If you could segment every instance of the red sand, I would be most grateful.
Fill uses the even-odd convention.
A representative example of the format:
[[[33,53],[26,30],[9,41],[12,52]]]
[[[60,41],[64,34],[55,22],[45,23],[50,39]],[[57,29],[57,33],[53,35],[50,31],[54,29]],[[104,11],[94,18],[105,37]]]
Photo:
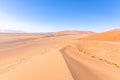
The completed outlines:
[[[92,40],[105,41],[120,41],[120,29],[113,29],[115,30],[111,30],[106,32],[96,34],[83,38],[80,39],[82,40]]]

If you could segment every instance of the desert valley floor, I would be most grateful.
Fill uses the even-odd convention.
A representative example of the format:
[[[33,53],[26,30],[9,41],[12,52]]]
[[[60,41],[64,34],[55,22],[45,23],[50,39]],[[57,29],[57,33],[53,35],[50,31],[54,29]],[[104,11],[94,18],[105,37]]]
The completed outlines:
[[[87,39],[86,41],[83,37],[85,36],[77,35],[51,35],[31,34],[0,34],[1,39],[0,40],[0,80],[120,80],[120,42],[118,41],[114,41],[96,40],[91,40]]]

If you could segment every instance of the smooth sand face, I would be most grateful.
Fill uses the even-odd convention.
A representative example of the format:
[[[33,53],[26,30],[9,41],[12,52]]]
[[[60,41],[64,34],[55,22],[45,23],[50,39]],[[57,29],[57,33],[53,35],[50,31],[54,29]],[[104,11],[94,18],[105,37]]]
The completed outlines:
[[[116,29],[112,30],[100,33],[89,36],[90,37],[81,38],[81,40],[89,40],[102,41],[120,41],[120,35],[119,37],[120,33],[120,29]]]
[[[119,42],[99,41],[87,41],[79,40],[79,38],[84,36],[74,35],[63,35],[59,36],[55,35],[50,35],[30,34],[19,34],[15,35],[5,34],[0,34],[1,39],[0,42],[0,80],[107,80],[105,79],[112,80],[120,80],[119,73],[120,75],[120,67],[119,69],[120,63],[120,58],[119,60],[120,54],[120,44]]]
[[[100,44],[100,46],[98,47],[97,45],[96,47],[94,46],[91,47],[91,45],[87,45],[85,44],[89,44],[91,43],[93,46],[93,42],[88,42],[90,43],[86,42],[80,42],[79,46],[78,44],[76,45],[72,45],[68,46],[61,50],[63,53],[63,55],[73,76],[75,80],[107,80],[105,79],[112,80],[119,80],[120,78],[119,73],[120,75],[120,66],[119,62],[120,60],[119,56],[120,58],[119,52],[116,52],[113,50],[114,49],[117,49],[117,51],[120,51],[120,49],[119,50],[118,47],[118,46],[113,48],[112,51],[111,49],[109,52],[107,48],[106,50],[106,46],[102,45],[101,42],[94,42]],[[101,51],[98,51],[100,47],[101,49],[102,47]],[[84,46],[84,48],[82,47],[80,46]],[[108,44],[107,44],[105,45],[110,45]],[[119,44],[119,49],[120,47],[120,46]],[[109,46],[108,48],[110,48]],[[103,49],[104,47],[104,51]]]

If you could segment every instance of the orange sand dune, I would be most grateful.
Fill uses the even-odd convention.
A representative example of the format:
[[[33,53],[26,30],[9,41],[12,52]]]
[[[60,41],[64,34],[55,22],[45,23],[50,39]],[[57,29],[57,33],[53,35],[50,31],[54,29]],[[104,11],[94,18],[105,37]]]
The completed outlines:
[[[95,33],[91,31],[83,31],[71,30],[67,30],[65,31],[61,31],[53,33],[53,34],[58,35],[71,34],[86,35],[90,35]]]
[[[83,37],[85,36],[77,35],[61,35],[63,36],[55,35],[51,35],[31,34],[0,34],[1,39],[0,40],[0,80],[107,80],[105,79],[112,80],[120,80],[120,75],[119,77],[120,71],[120,44],[119,42],[99,41],[88,41],[78,40],[78,38]]]
[[[113,30],[112,30],[105,32],[92,35],[85,38],[80,38],[83,40],[93,40],[106,41],[120,41],[120,29],[115,29]]]

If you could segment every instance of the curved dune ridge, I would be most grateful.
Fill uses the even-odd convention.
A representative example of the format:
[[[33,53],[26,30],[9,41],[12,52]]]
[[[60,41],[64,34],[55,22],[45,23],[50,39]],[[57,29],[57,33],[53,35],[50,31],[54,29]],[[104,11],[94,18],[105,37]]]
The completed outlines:
[[[113,30],[107,31],[105,32],[92,35],[85,38],[81,38],[81,40],[93,40],[106,41],[120,41],[120,29],[115,29]]]
[[[120,80],[120,75],[119,77],[120,71],[120,42],[114,41],[115,42],[105,41],[99,41],[83,40],[79,40],[77,39],[84,36],[78,35],[69,35],[55,36],[51,34],[52,35],[30,34],[0,34],[0,37],[2,37],[2,39],[0,39],[0,80],[107,80],[105,79],[112,80]]]
[[[72,34],[85,35],[90,35],[95,33],[91,31],[83,31],[71,30],[67,30],[65,31],[61,31],[53,33],[53,34],[58,35],[63,35],[68,34],[66,35],[70,34],[68,35]]]
[[[116,56],[119,56],[120,57],[119,53],[120,51],[120,45],[117,47],[119,52],[114,52],[114,50],[109,51],[106,49],[104,49],[104,51],[101,55],[100,51],[99,53],[92,51],[87,50],[87,48],[85,49],[86,48],[81,48],[81,44],[79,45],[73,45],[67,46],[61,50],[62,53],[67,64],[69,69],[71,72],[74,79],[75,80],[107,80],[105,79],[112,80],[119,80],[120,78],[119,74],[120,74],[119,66],[117,65],[120,65],[120,59]],[[94,46],[96,49],[93,50],[99,50],[97,49],[104,47],[102,46],[98,48],[97,48]],[[80,43],[83,43],[82,45],[88,44],[86,41],[85,44],[83,42]],[[86,47],[88,47],[92,49],[91,46],[86,45]],[[89,44],[91,44],[92,45],[91,41]],[[116,49],[115,47],[112,48]],[[113,58],[111,57],[112,55],[113,57]],[[108,51],[107,53],[105,52]],[[97,43],[99,43],[98,41]],[[108,43],[107,45],[109,45]],[[110,48],[109,46],[108,48]],[[115,54],[116,53],[118,54]]]

